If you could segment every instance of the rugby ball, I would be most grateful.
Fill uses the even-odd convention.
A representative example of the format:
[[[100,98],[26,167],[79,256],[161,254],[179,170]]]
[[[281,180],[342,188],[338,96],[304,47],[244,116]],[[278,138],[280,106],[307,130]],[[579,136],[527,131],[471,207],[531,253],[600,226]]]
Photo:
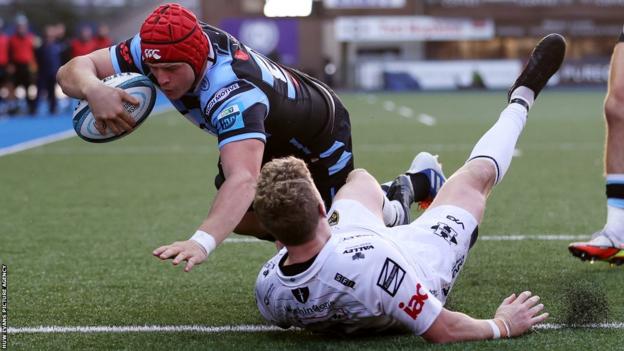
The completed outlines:
[[[138,107],[129,103],[124,103],[124,107],[135,121],[135,129],[148,117],[154,106],[156,98],[156,90],[154,84],[146,76],[136,73],[121,73],[107,77],[101,81],[108,86],[122,89],[140,101]],[[73,113],[73,125],[75,130],[79,137],[89,142],[99,143],[112,141],[124,136],[129,133],[114,134],[108,127],[103,136],[95,127],[95,119],[92,113],[87,100],[80,100]]]

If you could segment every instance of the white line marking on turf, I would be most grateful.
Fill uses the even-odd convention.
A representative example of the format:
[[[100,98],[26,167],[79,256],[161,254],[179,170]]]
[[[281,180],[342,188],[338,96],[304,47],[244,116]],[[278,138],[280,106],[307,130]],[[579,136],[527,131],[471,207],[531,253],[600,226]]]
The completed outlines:
[[[577,328],[600,329],[624,329],[624,322],[613,322],[611,323],[600,323],[590,324],[578,326],[569,326],[560,324],[548,323],[540,324],[533,327],[534,329],[549,330],[561,329],[570,328]]]
[[[0,148],[0,157],[34,148],[45,145],[77,136],[76,132],[72,129],[61,132],[43,137],[31,140],[4,148]],[[152,116],[163,113],[173,110],[173,107],[169,106],[164,106],[166,107],[161,107],[152,112]]]
[[[39,138],[28,141],[4,148],[0,148],[0,157],[44,145],[76,136],[76,132],[72,129],[67,131],[62,132]]]
[[[533,234],[535,235],[479,235],[478,240],[483,241],[526,241],[530,240],[539,241],[561,241],[584,240],[588,240],[591,236],[588,234],[577,235],[561,234],[547,234],[539,235]],[[237,237],[235,238],[229,238],[225,240],[225,243],[266,243],[268,242],[252,237]]]
[[[437,121],[436,118],[430,115],[423,113],[421,113],[418,118],[418,121],[423,124],[428,126],[432,126],[436,124]]]
[[[8,327],[8,334],[35,333],[49,334],[52,333],[137,333],[160,332],[188,332],[211,333],[254,333],[284,331],[298,331],[298,328],[283,329],[278,327],[265,325],[236,325],[216,326],[194,325],[145,325],[141,326],[48,326],[26,327]],[[572,327],[560,324],[549,323],[536,325],[533,329],[544,330],[556,330],[570,328],[605,329],[624,329],[624,323],[620,322],[614,322],[610,323],[601,323]]]
[[[216,326],[194,325],[166,325],[162,326],[156,325],[145,325],[141,326],[48,326],[26,327],[8,327],[8,334],[29,333],[42,333],[46,334],[53,333],[112,333],[173,332],[190,332],[213,333],[236,332],[257,332],[284,331],[284,329],[278,327],[265,325],[236,325]]]

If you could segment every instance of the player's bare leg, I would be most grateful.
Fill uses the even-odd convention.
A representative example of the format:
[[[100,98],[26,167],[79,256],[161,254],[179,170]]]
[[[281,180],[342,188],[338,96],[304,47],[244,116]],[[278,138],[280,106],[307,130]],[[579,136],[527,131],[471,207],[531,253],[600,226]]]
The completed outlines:
[[[569,251],[575,256],[583,260],[604,260],[616,265],[624,264],[624,31],[615,47],[611,61],[608,89],[604,105],[604,111],[606,123],[605,160],[607,206],[607,220],[605,226],[593,235],[591,241],[573,243],[569,245]]]

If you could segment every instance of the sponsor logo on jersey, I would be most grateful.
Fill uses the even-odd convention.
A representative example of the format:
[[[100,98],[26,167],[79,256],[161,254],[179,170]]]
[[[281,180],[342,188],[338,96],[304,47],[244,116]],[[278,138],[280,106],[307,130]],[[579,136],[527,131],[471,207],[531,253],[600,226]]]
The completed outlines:
[[[308,287],[305,287],[301,288],[291,289],[291,291],[294,297],[301,303],[306,303],[309,297],[309,289]]]
[[[319,304],[315,304],[311,306],[307,307],[296,307],[286,306],[285,308],[286,312],[295,314],[296,315],[306,316],[314,314],[320,314],[330,310],[334,308],[334,302],[329,301]]]
[[[446,218],[458,224],[459,225],[461,225],[462,229],[465,229],[464,223],[460,221],[460,220],[455,217],[451,215],[447,215]]]
[[[226,87],[220,89],[214,94],[212,98],[207,104],[205,108],[205,114],[208,116],[214,106],[219,102],[225,99],[234,91],[238,89],[239,89],[240,86],[237,82]]]
[[[379,275],[377,282],[377,286],[378,286],[391,296],[394,297],[401,285],[405,276],[406,272],[405,270],[390,258],[386,258],[385,262]]]
[[[328,220],[328,222],[330,226],[334,226],[334,225],[338,224],[339,220],[339,215],[338,211],[334,210],[330,216]]]
[[[361,245],[345,249],[342,254],[350,254],[356,252],[366,251],[367,250],[374,249],[374,246],[369,243],[368,243]]]
[[[244,124],[242,120],[242,116],[239,109],[238,105],[233,105],[224,109],[219,115],[217,119],[219,133],[223,133],[234,130],[239,129],[244,127]]]
[[[457,232],[447,224],[440,222],[438,222],[438,224],[431,227],[434,231],[433,232],[434,234],[439,236],[445,240],[450,244],[454,244],[457,245]]]
[[[352,256],[352,260],[364,259],[365,257],[365,255],[361,252],[357,252]]]
[[[337,272],[334,279],[338,282],[350,288],[354,288],[354,287],[356,283],[353,281],[344,276]]]
[[[421,284],[417,282],[416,289],[416,293],[412,296],[407,304],[400,302],[398,307],[404,311],[411,319],[416,320],[419,314],[421,313],[426,301],[428,298],[428,293],[421,293]]]
[[[356,234],[358,235],[353,235],[344,237],[343,236],[342,241],[346,241],[362,237],[370,237],[375,236],[372,234]]]
[[[160,52],[160,50],[158,49],[145,49],[144,52],[144,58],[147,59],[153,58],[153,59],[157,60],[161,59]]]
[[[452,278],[454,279],[460,271],[462,266],[463,265],[465,260],[465,256],[462,255],[454,264],[452,270]]]

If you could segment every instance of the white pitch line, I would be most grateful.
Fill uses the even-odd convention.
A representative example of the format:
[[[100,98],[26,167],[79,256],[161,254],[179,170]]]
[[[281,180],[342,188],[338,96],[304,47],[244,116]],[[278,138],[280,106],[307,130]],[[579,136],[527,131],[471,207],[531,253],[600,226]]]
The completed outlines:
[[[0,148],[0,157],[3,156],[34,148],[40,146],[48,144],[73,137],[77,135],[73,129],[43,137],[35,139],[4,148]]]
[[[564,234],[549,234],[537,235],[479,235],[478,240],[483,241],[555,241],[562,241],[585,240],[590,238],[589,234],[574,235]],[[267,243],[267,241],[262,240],[252,237],[246,237],[242,238],[236,237],[238,238],[229,238],[225,240],[225,243],[230,243],[234,244],[239,243]]]
[[[38,333],[42,334],[61,333],[80,333],[84,334],[99,333],[139,333],[162,332],[191,332],[206,333],[210,334],[215,333],[254,333],[288,331],[298,331],[298,328],[283,329],[278,327],[265,325],[235,325],[217,326],[195,325],[139,325],[135,326],[47,326],[25,327],[8,327],[8,334],[23,334]],[[549,323],[536,325],[532,328],[539,330],[557,330],[571,328],[600,329],[624,329],[624,322],[613,322],[611,323],[600,323],[577,326],[573,327],[561,324]]]
[[[436,118],[430,115],[423,113],[421,113],[418,117],[418,121],[423,124],[427,126],[433,126],[435,125],[437,121]]]
[[[77,136],[76,132],[72,129],[68,130],[43,137],[31,140],[4,148],[0,148],[0,157],[19,152],[31,149],[73,137]],[[170,111],[174,108],[170,106],[166,106],[164,107],[160,107],[152,112],[152,116]]]
[[[553,330],[570,328],[570,329],[574,328],[597,329],[624,329],[624,322],[614,322],[610,323],[601,323],[589,324],[577,326],[570,326],[559,324],[549,323],[539,324],[533,327],[534,329],[545,330]]]
[[[54,333],[133,333],[156,332],[197,332],[204,333],[247,332],[251,333],[258,332],[283,331],[284,329],[277,327],[265,325],[236,325],[216,326],[194,325],[144,325],[142,326],[48,326],[26,327],[8,327],[8,334],[33,333],[41,333],[45,334]]]

